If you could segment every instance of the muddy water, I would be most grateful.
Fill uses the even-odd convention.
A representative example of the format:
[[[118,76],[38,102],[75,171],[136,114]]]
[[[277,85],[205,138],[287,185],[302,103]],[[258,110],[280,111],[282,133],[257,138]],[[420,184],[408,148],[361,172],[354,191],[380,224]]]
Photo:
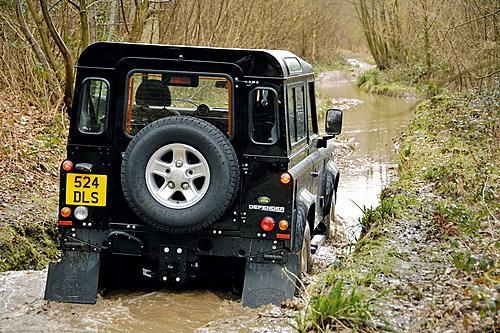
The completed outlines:
[[[378,206],[380,192],[390,181],[396,170],[396,152],[397,146],[394,140],[400,135],[413,117],[413,110],[417,102],[413,99],[405,99],[371,95],[357,88],[353,79],[348,73],[338,73],[334,80],[323,78],[317,90],[323,98],[333,99],[337,106],[344,110],[342,134],[338,138],[350,140],[356,147],[354,151],[339,162],[341,171],[341,175],[337,197],[336,213],[347,223],[347,227],[351,240],[355,240],[359,236],[360,228],[358,221],[362,214],[361,208]]]
[[[0,272],[0,332],[191,332],[195,330],[199,332],[288,332],[292,331],[287,323],[295,314],[275,307],[253,310],[241,307],[234,295],[210,291],[117,291],[99,298],[96,305],[75,305],[42,301],[46,271]],[[347,223],[353,239],[359,232],[357,220],[361,214],[359,207],[377,205],[380,192],[394,171],[394,145],[392,139],[397,136],[412,117],[413,101],[367,95],[355,88],[351,78],[343,75],[320,81],[318,89],[322,96],[329,98],[345,98],[343,107],[358,104],[345,111],[342,138],[351,140],[358,147],[341,162],[342,176],[338,193],[337,212]],[[324,246],[316,255],[316,276],[335,260],[335,250]]]

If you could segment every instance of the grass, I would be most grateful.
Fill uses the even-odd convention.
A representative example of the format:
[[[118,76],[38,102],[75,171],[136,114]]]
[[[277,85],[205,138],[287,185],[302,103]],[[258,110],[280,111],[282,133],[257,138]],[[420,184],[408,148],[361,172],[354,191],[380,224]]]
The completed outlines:
[[[398,158],[400,179],[382,192],[381,205],[374,209],[362,207],[364,214],[360,221],[364,232],[352,256],[346,259],[341,267],[331,269],[313,289],[309,306],[303,315],[295,321],[300,332],[322,332],[342,327],[353,331],[391,330],[396,326],[387,315],[384,305],[399,297],[420,301],[423,297],[421,287],[401,284],[396,290],[386,282],[388,278],[398,278],[399,268],[415,258],[413,253],[398,245],[405,240],[394,229],[395,223],[403,225],[412,221],[413,225],[429,226],[428,235],[438,242],[438,246],[425,247],[425,243],[405,245],[420,249],[422,258],[430,270],[443,273],[461,287],[441,286],[450,290],[443,293],[461,301],[454,306],[459,310],[442,310],[446,314],[438,318],[425,317],[405,328],[404,331],[438,331],[447,325],[463,325],[464,330],[473,327],[479,331],[494,331],[500,304],[496,290],[500,284],[499,254],[500,240],[499,159],[500,88],[498,84],[490,89],[438,95],[428,99],[419,106],[414,120],[403,137]],[[376,72],[369,72],[361,80],[361,84],[381,79]],[[340,303],[348,314],[337,311]],[[428,308],[429,313],[436,313],[436,309]]]
[[[347,62],[345,58],[345,57],[339,55],[327,61],[320,62],[316,63],[313,64],[314,71],[317,73],[326,72],[324,71],[344,70],[348,70],[352,67]]]
[[[57,196],[59,176],[59,165],[65,154],[66,131],[69,121],[56,105],[49,104],[35,105],[11,94],[5,94],[0,100],[0,138],[4,145],[0,152],[0,199],[2,203],[0,207],[0,271],[26,269],[40,269],[57,256],[56,229],[57,207]]]
[[[0,250],[3,254],[0,258],[0,271],[27,269],[43,269],[51,259],[55,258],[57,254],[57,246],[55,242],[56,234],[55,224],[46,224],[33,221],[29,221],[13,224],[4,224],[0,225]]]
[[[409,97],[415,95],[415,90],[413,87],[402,81],[394,81],[388,78],[386,73],[379,70],[379,69],[375,68],[366,71],[360,74],[357,79],[357,85],[364,90],[371,93],[382,95],[397,97]]]
[[[300,332],[306,332],[311,329],[330,330],[336,330],[344,328],[361,329],[371,319],[370,304],[365,295],[359,290],[355,288],[350,288],[341,280],[336,280],[326,295],[320,294],[313,298],[311,302],[311,310],[307,321],[303,321],[300,315],[297,319],[295,328]],[[318,323],[317,327],[309,327],[308,323]]]

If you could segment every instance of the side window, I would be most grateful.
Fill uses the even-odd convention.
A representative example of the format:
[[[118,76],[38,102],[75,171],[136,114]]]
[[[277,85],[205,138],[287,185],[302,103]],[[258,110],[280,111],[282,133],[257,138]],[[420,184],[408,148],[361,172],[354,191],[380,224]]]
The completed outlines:
[[[296,138],[295,115],[294,88],[290,87],[288,87],[287,92],[287,111],[288,115],[289,133],[292,144],[293,143],[297,141]]]
[[[253,141],[262,144],[275,144],[278,138],[278,127],[276,114],[277,110],[277,94],[273,89],[260,88],[250,91],[250,105],[251,115],[250,134]]]
[[[317,133],[314,131],[313,122],[313,112],[315,112],[316,111],[311,108],[315,107],[315,100],[314,83],[309,81],[308,85],[307,104],[308,124],[308,130],[309,136],[313,135],[313,133]]]
[[[305,93],[303,85],[295,85],[287,88],[287,108],[290,140],[292,144],[296,143],[306,137],[307,133],[307,120],[305,104]]]
[[[84,133],[98,134],[104,131],[106,121],[109,95],[109,87],[107,82],[101,79],[88,79],[84,81],[83,88],[79,118],[78,127],[79,130]]]
[[[296,120],[297,142],[306,137],[306,127],[307,123],[305,105],[304,90],[304,86],[297,86],[295,89],[295,100],[296,116]]]

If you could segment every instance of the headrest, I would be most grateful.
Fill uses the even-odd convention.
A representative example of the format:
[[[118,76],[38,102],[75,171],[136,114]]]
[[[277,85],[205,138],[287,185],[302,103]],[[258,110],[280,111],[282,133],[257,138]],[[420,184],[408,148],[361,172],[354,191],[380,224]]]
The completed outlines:
[[[171,97],[169,89],[167,84],[159,80],[143,80],[137,89],[135,97],[136,104],[143,106],[162,106],[166,107],[171,105]]]

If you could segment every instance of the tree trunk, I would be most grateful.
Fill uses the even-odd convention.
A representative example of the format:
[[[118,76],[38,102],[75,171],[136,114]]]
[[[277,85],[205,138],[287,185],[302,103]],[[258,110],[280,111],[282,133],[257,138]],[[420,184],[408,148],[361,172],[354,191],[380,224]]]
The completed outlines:
[[[86,0],[80,0],[80,5],[79,12],[81,29],[81,33],[80,50],[82,50],[86,48],[90,43],[89,23],[88,16],[87,5]]]
[[[54,73],[49,63],[45,54],[36,39],[35,39],[26,22],[20,0],[15,0],[15,4],[16,16],[21,29],[25,37],[28,41],[32,48],[37,58],[44,70],[47,74],[47,79],[51,85],[57,84],[57,81],[54,75]]]
[[[106,39],[108,41],[112,41],[115,29],[117,2],[119,0],[111,0],[110,3],[110,11],[108,23],[108,29]]]
[[[48,11],[47,4],[47,0],[40,0],[43,17],[50,33],[62,55],[65,63],[65,78],[64,101],[67,113],[71,109],[72,105],[73,90],[74,76],[73,68],[74,64],[72,56],[69,50],[66,45],[57,31],[55,27]]]
[[[59,70],[60,67],[57,60],[49,41],[49,37],[46,25],[43,24],[43,17],[40,16],[37,10],[31,1],[27,1],[28,8],[30,13],[34,20],[37,27],[38,33],[40,37],[41,44],[50,66],[54,72],[59,82],[63,82],[64,78]]]

